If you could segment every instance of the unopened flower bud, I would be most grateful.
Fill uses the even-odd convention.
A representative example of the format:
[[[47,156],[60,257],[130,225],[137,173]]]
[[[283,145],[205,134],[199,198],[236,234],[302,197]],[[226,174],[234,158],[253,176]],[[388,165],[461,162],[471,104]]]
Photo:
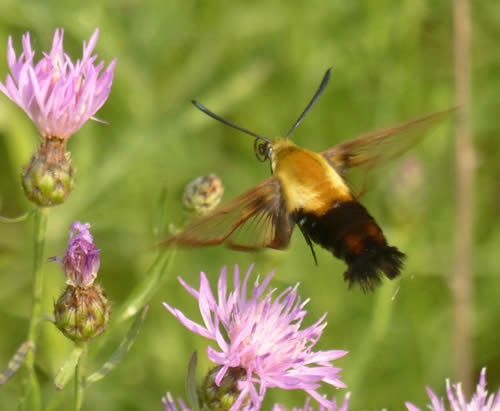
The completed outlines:
[[[95,284],[89,287],[84,288],[68,285],[65,291],[54,305],[55,324],[64,335],[74,341],[88,341],[98,336],[104,332],[109,321],[110,315],[110,304],[103,291],[99,286]]]
[[[208,373],[203,382],[200,393],[201,401],[209,410],[218,411],[225,411],[229,410],[238,398],[240,394],[240,390],[238,388],[238,381],[243,378],[246,378],[246,373],[245,369],[240,367],[230,368],[226,372],[219,385],[216,384],[216,377],[223,366],[217,366]]]
[[[39,149],[33,156],[29,164],[24,167],[22,175],[22,182],[23,188],[28,198],[39,206],[44,207],[53,206],[63,203],[73,189],[74,179],[73,181],[74,171],[71,163],[70,154],[66,152],[66,144],[65,140],[54,138],[46,138]]]
[[[224,187],[220,178],[213,174],[197,177],[186,186],[183,196],[183,202],[186,208],[200,215],[206,214],[215,208],[219,203],[222,198],[224,191]]]

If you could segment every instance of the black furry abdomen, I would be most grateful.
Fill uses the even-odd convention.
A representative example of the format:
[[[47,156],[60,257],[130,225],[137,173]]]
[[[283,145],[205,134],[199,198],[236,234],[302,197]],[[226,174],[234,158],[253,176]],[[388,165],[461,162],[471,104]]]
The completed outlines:
[[[356,201],[348,201],[334,204],[325,214],[318,216],[312,213],[305,213],[301,211],[294,213],[295,220],[300,226],[304,234],[317,244],[330,251],[338,258],[344,260],[349,267],[344,274],[344,279],[349,282],[349,288],[358,281],[363,291],[373,290],[381,281],[381,273],[385,274],[389,279],[393,279],[399,275],[402,268],[405,255],[395,247],[389,246],[379,226],[363,205]]]

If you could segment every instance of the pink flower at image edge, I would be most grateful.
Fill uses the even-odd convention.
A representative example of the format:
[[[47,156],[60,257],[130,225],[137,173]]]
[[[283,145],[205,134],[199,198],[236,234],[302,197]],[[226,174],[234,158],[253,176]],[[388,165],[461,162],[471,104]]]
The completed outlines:
[[[96,28],[87,45],[84,41],[82,58],[73,63],[70,58],[63,50],[63,37],[65,32],[61,29],[57,29],[54,35],[51,52],[43,54],[41,60],[34,65],[34,52],[31,47],[29,32],[22,36],[23,51],[18,58],[13,47],[12,37],[9,37],[7,56],[11,74],[7,75],[5,84],[0,83],[0,91],[23,109],[35,124],[43,137],[54,137],[66,140],[77,131],[102,107],[109,95],[113,79],[113,75],[116,59],[112,61],[101,74],[105,62],[100,62],[96,65],[97,56],[91,56],[97,41],[99,32]]]
[[[447,397],[450,404],[450,410],[455,411],[500,411],[500,390],[495,394],[488,394],[486,387],[486,367],[483,367],[480,374],[480,380],[476,388],[476,391],[469,402],[466,400],[460,383],[451,385],[449,380],[446,380],[446,385]],[[446,411],[443,398],[439,398],[428,386],[426,389],[431,400],[431,404],[426,407],[433,411]],[[411,403],[407,402],[405,404],[409,411],[422,411]]]

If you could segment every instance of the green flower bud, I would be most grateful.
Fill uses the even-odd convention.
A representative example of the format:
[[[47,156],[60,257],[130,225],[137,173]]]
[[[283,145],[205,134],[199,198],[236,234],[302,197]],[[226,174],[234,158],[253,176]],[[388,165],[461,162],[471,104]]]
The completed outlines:
[[[213,174],[210,175],[197,177],[186,186],[183,196],[183,202],[186,208],[200,215],[206,214],[216,208],[222,198],[224,191],[224,187],[220,178]]]
[[[66,140],[55,138],[45,138],[40,148],[33,156],[29,164],[23,168],[22,181],[23,188],[28,198],[39,206],[45,207],[62,204],[73,189],[73,179],[74,171],[71,164],[70,153],[66,153]]]
[[[74,341],[88,341],[98,336],[104,332],[109,321],[110,313],[110,306],[109,302],[101,288],[97,284],[93,284],[86,288],[68,285],[64,292],[54,305],[55,324],[64,335]]]
[[[238,388],[238,382],[241,378],[246,377],[246,372],[244,368],[239,367],[233,368],[229,368],[223,378],[219,385],[216,384],[215,379],[222,366],[217,366],[210,371],[205,378],[201,387],[200,398],[202,403],[208,410],[215,411],[228,411],[238,398],[240,392]]]

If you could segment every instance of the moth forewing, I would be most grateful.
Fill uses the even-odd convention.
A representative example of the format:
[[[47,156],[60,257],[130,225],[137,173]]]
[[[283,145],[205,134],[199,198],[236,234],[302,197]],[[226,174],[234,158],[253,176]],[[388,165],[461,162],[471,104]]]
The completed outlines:
[[[272,248],[285,248],[288,244],[293,228],[293,221],[284,208],[279,181],[272,176],[234,200],[205,216],[197,219],[190,223],[179,233],[166,239],[162,244],[168,246],[195,246],[214,245],[224,243],[231,248],[247,250],[258,249],[267,247]]]

